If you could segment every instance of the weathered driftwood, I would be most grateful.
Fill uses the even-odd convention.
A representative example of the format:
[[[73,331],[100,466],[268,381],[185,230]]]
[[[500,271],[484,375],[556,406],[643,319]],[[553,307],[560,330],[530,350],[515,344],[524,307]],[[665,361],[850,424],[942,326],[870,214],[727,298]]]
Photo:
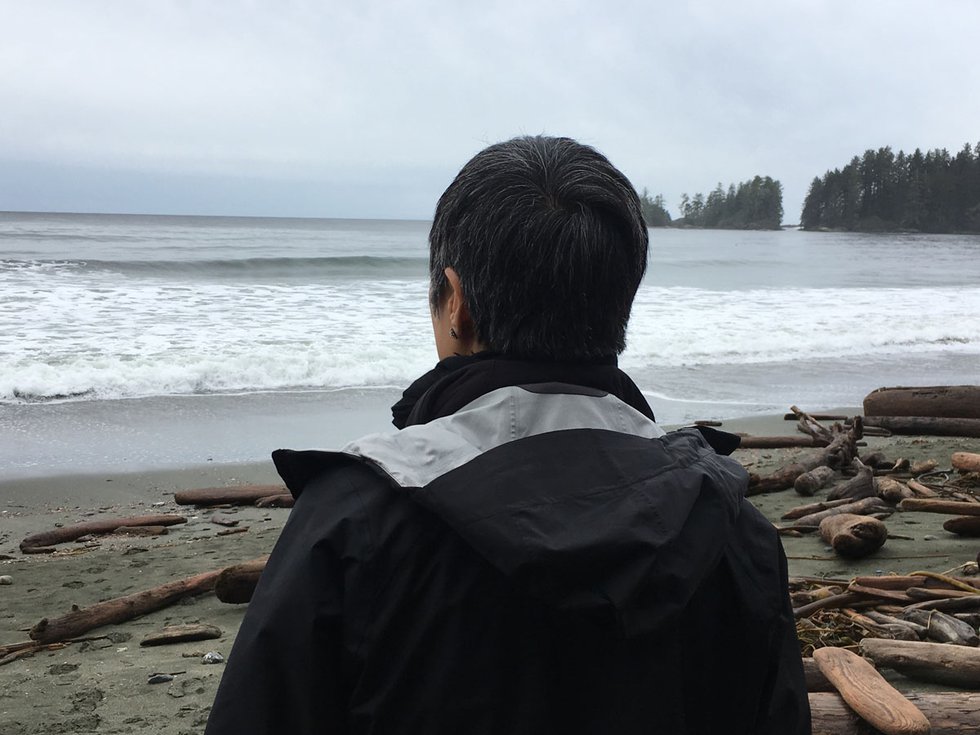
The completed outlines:
[[[803,662],[804,676],[806,684],[806,688],[808,692],[837,692],[833,685],[822,672],[812,657],[803,657]]]
[[[861,594],[865,599],[870,598],[877,598],[881,600],[889,600],[904,605],[912,604],[915,601],[907,595],[905,591],[894,590],[877,587],[868,587],[852,582],[848,587],[848,592],[857,593]]]
[[[928,628],[911,621],[902,619],[873,610],[869,610],[866,615],[880,625],[894,627],[896,626],[903,627],[911,633],[914,638],[902,638],[895,635],[895,639],[916,640],[921,640],[926,636]]]
[[[885,680],[874,667],[855,653],[839,647],[824,647],[813,651],[813,659],[827,679],[831,682],[851,709],[865,721],[886,735],[928,735],[931,730],[930,722],[920,710]]]
[[[886,459],[885,455],[880,452],[874,452],[859,457],[862,463],[869,467],[876,469],[879,467],[884,466],[892,467],[894,463]]]
[[[121,527],[152,526],[169,526],[186,522],[186,517],[172,514],[157,514],[153,515],[137,516],[89,521],[70,525],[31,535],[22,540],[20,544],[21,551],[25,553],[36,553],[36,550],[55,545],[75,540],[83,536],[91,534],[108,534]]]
[[[943,527],[945,530],[962,536],[975,537],[980,537],[980,516],[958,516],[944,522]]]
[[[980,694],[961,692],[910,692],[905,696],[919,708],[932,725],[931,735],[971,735],[976,732],[977,723],[980,718]],[[827,692],[811,692],[809,696],[812,721],[812,735],[872,735],[872,731],[864,721],[848,707],[839,694]]]
[[[871,638],[865,638],[860,643],[860,653],[873,661],[877,668],[891,668],[912,679],[972,689],[980,689],[980,649],[942,643],[899,641]]]
[[[898,507],[903,511],[914,511],[958,515],[980,516],[980,503],[967,502],[928,498],[909,498],[901,501]]]
[[[73,607],[72,612],[55,619],[44,618],[32,627],[29,634],[32,639],[41,643],[60,641],[80,635],[95,628],[123,622],[168,606],[182,599],[212,590],[221,570],[215,570],[172,582],[133,594],[96,603],[86,608]]]
[[[888,430],[896,434],[911,435],[951,436],[968,437],[980,437],[980,418],[947,418],[900,416],[867,416],[864,423],[869,427],[880,427]]]
[[[146,635],[140,642],[140,646],[155,646],[167,644],[220,638],[222,634],[221,629],[213,625],[205,624],[183,624],[164,627],[162,630]]]
[[[799,495],[810,496],[814,495],[816,491],[827,485],[835,477],[835,470],[829,467],[824,465],[815,468],[798,476],[794,482],[794,488]]]
[[[919,461],[911,464],[909,471],[911,474],[916,476],[933,471],[938,465],[937,461],[933,459]]]
[[[840,594],[834,595],[817,600],[794,609],[794,617],[798,619],[803,617],[807,617],[817,611],[824,609],[837,609],[849,606],[862,600],[867,599],[864,595],[857,592],[846,591]]]
[[[977,589],[971,592],[959,589],[935,588],[931,588],[916,586],[911,586],[906,589],[906,593],[915,600],[933,600],[969,597],[978,594]]]
[[[933,417],[956,418],[971,418],[980,419],[980,386],[933,386],[929,387],[901,387],[879,388],[865,397],[863,406],[866,417],[883,416]]]
[[[953,452],[951,460],[953,468],[965,472],[980,472],[980,454],[967,452]]]
[[[293,496],[288,493],[284,493],[261,498],[255,501],[256,507],[278,507],[289,508],[293,507],[295,501]]]
[[[911,587],[924,585],[928,579],[926,576],[918,575],[880,575],[878,576],[859,576],[854,578],[853,582],[864,586],[881,588],[886,589],[905,590]]]
[[[939,494],[927,486],[915,480],[910,479],[906,483],[910,490],[912,490],[915,495],[919,497],[932,498],[939,497]]]
[[[795,435],[791,436],[757,436],[741,435],[739,448],[750,449],[800,448],[820,448],[828,445],[829,441],[806,436]]]
[[[915,603],[908,607],[925,610],[938,610],[946,612],[980,611],[980,594],[961,597],[948,597],[937,600],[927,600]]]
[[[140,537],[146,537],[164,535],[168,534],[168,527],[160,525],[150,525],[148,526],[121,526],[112,531],[112,535],[122,535]]]
[[[914,497],[914,493],[907,485],[892,478],[884,477],[875,481],[877,495],[889,503],[897,504],[905,498]]]
[[[175,492],[175,500],[178,504],[206,506],[224,504],[253,504],[259,499],[287,492],[286,488],[280,485],[245,485],[241,486],[200,488]]]
[[[835,485],[827,495],[827,500],[834,500],[845,498],[859,499],[876,495],[876,482],[873,470],[863,465],[856,457],[853,461],[857,471],[856,476],[842,483]]]
[[[848,499],[842,499],[835,501],[822,501],[795,507],[783,514],[781,518],[785,520],[791,520],[796,519],[836,507],[849,504],[854,501]]]
[[[926,627],[928,637],[936,642],[972,647],[980,646],[980,638],[975,630],[967,623],[941,611],[916,609],[906,609],[901,616],[905,619]]]
[[[809,413],[808,416],[813,419],[819,421],[843,421],[848,419],[851,417],[844,415],[816,413]],[[798,414],[790,412],[791,413],[785,413],[783,418],[787,421],[798,421]]]
[[[797,518],[792,525],[807,526],[818,526],[825,518],[835,515],[844,514],[867,515],[874,513],[891,513],[895,510],[877,496],[873,496],[850,502]]]
[[[230,566],[221,571],[215,585],[215,594],[220,601],[233,604],[246,603],[250,601],[261,574],[265,567],[269,557],[267,555],[243,563]]]
[[[794,405],[790,409],[797,418],[797,428],[800,432],[808,435],[817,440],[823,441],[825,444],[829,444],[834,438],[832,431],[826,427],[822,425],[814,418]]]
[[[878,550],[887,540],[888,532],[884,523],[872,517],[845,513],[827,517],[821,521],[819,528],[821,536],[840,555],[849,558],[862,558]]]

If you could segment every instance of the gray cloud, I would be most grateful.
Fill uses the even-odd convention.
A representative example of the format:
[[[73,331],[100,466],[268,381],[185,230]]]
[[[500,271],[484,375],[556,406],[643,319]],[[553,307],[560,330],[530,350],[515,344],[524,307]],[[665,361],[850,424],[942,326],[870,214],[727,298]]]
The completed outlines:
[[[786,219],[794,222],[809,180],[871,146],[957,148],[980,137],[980,70],[975,49],[980,6],[967,0],[931,4],[877,0],[859,2],[702,2],[687,8],[636,2],[484,2],[466,9],[435,2],[298,2],[50,2],[30,4],[1,0],[4,20],[0,32],[0,209],[80,209],[323,216],[429,216],[437,194],[463,162],[484,144],[519,133],[567,134],[599,147],[641,187],[664,193],[673,207],[680,195],[766,173],[784,182]]]

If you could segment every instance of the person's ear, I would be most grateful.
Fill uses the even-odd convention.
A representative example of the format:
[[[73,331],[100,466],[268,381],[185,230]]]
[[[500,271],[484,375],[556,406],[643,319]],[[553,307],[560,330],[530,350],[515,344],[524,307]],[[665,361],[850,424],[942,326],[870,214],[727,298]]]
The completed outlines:
[[[467,340],[472,339],[474,330],[472,321],[462,288],[459,276],[452,267],[447,267],[444,271],[449,286],[446,304],[450,324],[456,339]]]

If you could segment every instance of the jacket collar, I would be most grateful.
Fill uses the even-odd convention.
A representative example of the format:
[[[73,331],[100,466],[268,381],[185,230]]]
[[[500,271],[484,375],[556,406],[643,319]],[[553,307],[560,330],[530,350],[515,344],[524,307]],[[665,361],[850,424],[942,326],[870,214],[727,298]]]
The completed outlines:
[[[470,356],[452,356],[441,361],[431,370],[412,383],[404,392],[401,399],[392,407],[393,423],[399,429],[451,415],[472,401],[498,388],[546,382],[555,382],[587,387],[612,394],[653,421],[654,413],[639,389],[628,376],[617,367],[615,356],[588,362],[543,362],[522,360],[491,352],[483,352]]]

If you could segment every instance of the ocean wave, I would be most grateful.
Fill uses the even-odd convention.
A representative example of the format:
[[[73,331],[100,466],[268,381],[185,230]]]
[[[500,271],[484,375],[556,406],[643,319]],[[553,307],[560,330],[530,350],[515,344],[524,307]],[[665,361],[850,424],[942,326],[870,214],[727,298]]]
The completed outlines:
[[[39,272],[86,274],[112,273],[138,277],[207,280],[289,277],[315,277],[319,274],[330,277],[353,276],[368,278],[381,276],[390,277],[416,276],[426,273],[428,262],[426,257],[402,257],[358,255],[352,256],[300,257],[261,257],[218,259],[205,259],[73,260],[69,259],[35,260],[0,260],[0,273]]]

